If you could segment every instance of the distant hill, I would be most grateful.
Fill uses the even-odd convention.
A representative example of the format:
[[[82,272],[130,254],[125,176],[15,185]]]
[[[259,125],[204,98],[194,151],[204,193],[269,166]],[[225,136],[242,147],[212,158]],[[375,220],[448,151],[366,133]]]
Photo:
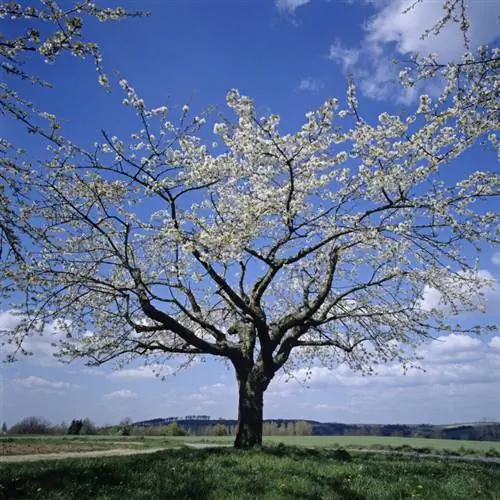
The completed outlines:
[[[476,422],[470,423],[441,425],[421,424],[414,425],[400,424],[349,424],[333,422],[320,422],[312,420],[301,420],[311,425],[312,435],[339,436],[345,435],[350,436],[356,435],[361,436],[392,436],[471,440],[492,441],[500,441],[500,422]],[[192,434],[204,434],[210,428],[216,425],[225,426],[228,430],[228,434],[233,434],[237,425],[237,421],[233,419],[212,419],[206,415],[180,417],[162,417],[136,422],[132,426],[147,428],[167,425],[175,421],[188,432]],[[264,424],[276,424],[280,429],[299,421],[298,419],[266,419]]]

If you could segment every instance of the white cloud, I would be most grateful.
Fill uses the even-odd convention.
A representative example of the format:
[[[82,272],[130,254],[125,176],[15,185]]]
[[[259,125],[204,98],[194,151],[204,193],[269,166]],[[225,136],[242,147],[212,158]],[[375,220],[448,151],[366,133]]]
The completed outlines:
[[[58,360],[54,356],[58,350],[55,344],[64,338],[67,331],[63,328],[60,320],[55,321],[46,325],[42,335],[38,334],[34,334],[23,339],[22,346],[24,350],[32,354],[28,357],[23,357],[19,350],[16,355],[20,359],[25,359],[34,364],[41,366],[52,366],[58,364]],[[21,320],[19,316],[10,311],[2,311],[0,314],[0,336],[2,351],[2,355],[6,357],[12,355],[16,352],[17,346],[13,343],[6,342],[11,336],[10,332],[19,324]]]
[[[330,410],[334,409],[333,405],[325,404],[326,403],[315,404],[314,408],[320,410]]]
[[[336,412],[341,411],[349,411],[349,406],[347,405],[339,405],[322,403],[318,403],[313,406],[314,409],[322,412],[329,411],[329,412],[336,411]]]
[[[342,66],[343,70],[347,72],[357,64],[362,51],[360,49],[350,48],[343,47],[340,41],[336,39],[336,42],[330,46],[329,51],[328,58],[338,63]]]
[[[99,377],[105,376],[107,372],[105,370],[93,367],[86,367],[86,366],[81,368],[75,369],[69,369],[65,370],[66,373],[71,374],[75,374],[92,376]]]
[[[478,338],[474,338],[467,335],[451,334],[450,335],[438,337],[430,346],[431,352],[438,353],[462,352],[469,350],[474,350],[482,346],[482,342]]]
[[[420,352],[422,356],[421,369],[411,369],[406,372],[400,364],[395,363],[378,366],[377,375],[367,376],[354,372],[344,363],[332,369],[322,366],[314,366],[308,369],[304,368],[294,370],[290,379],[277,379],[272,382],[270,388],[270,396],[283,398],[294,397],[305,388],[316,389],[331,387],[357,388],[370,387],[384,390],[388,387],[408,387],[426,385],[442,385],[457,384],[468,385],[480,383],[500,382],[500,358],[491,348],[496,347],[500,348],[500,337],[495,337],[488,345],[479,339],[465,335],[452,334],[440,337],[426,345]]]
[[[312,0],[275,0],[275,5],[278,10],[291,14],[294,14],[297,9],[308,4]]]
[[[136,393],[129,390],[123,389],[125,390],[120,390],[108,393],[103,396],[103,399],[108,400],[126,400],[138,398]]]
[[[14,315],[12,312],[8,311],[1,311],[0,314],[0,331],[7,331],[14,328],[18,325],[19,321],[18,316]]]
[[[500,267],[500,251],[496,251],[492,256],[491,260],[495,265],[499,265]]]
[[[450,277],[444,279],[448,281],[442,284],[452,292],[454,292],[458,289],[459,293],[463,293],[467,298],[476,308],[480,309],[482,304],[486,308],[491,310],[498,305],[500,298],[500,287],[495,277],[488,270],[480,269],[477,273],[477,277],[474,281],[462,282],[459,276],[455,278]],[[424,288],[420,305],[423,310],[428,311],[435,309],[449,310],[443,302],[443,296],[441,292],[435,288],[427,285]],[[459,309],[463,308],[458,301],[455,305]],[[462,272],[462,276],[466,277]]]
[[[498,349],[500,350],[500,338],[499,336],[495,336],[490,340],[489,345],[491,348]]]
[[[300,91],[304,91],[313,93],[317,93],[318,92],[324,88],[324,83],[311,77],[305,77],[299,82],[298,89]]]
[[[188,400],[198,404],[198,405],[203,406],[212,406],[217,404],[217,402],[206,395],[198,393],[194,393],[187,397]]]
[[[148,365],[142,366],[135,368],[122,369],[111,373],[106,377],[109,379],[151,379],[155,378],[169,375],[173,373],[172,368],[166,365],[160,364],[152,364]]]
[[[422,34],[434,25],[443,15],[442,2],[428,1],[422,1],[406,14],[404,12],[415,0],[391,0],[377,12],[366,25],[366,43],[380,51],[385,44],[394,44],[398,54],[437,52],[442,58],[447,60],[458,57],[463,51],[463,38],[459,28],[459,23],[449,23],[438,36],[431,35],[422,40]],[[471,46],[476,47],[495,39],[498,35],[498,16],[500,12],[500,5],[496,2],[485,2],[481,0],[469,0],[469,14],[471,21]]]
[[[201,386],[197,392],[187,395],[183,399],[197,404],[201,406],[212,406],[220,403],[222,399],[226,399],[235,395],[234,387],[219,382],[209,385]]]
[[[223,383],[219,382],[220,383],[215,383],[207,387],[208,386],[203,386],[202,389],[213,391],[226,391],[231,389],[229,386]]]
[[[13,388],[21,390],[28,390],[48,392],[65,392],[71,390],[77,390],[81,388],[81,386],[61,381],[53,381],[35,376],[28,376],[30,377],[12,379],[11,384]]]
[[[205,394],[199,393],[194,393],[186,397],[187,400],[198,402],[203,402],[209,399],[209,396]]]
[[[442,2],[426,0],[421,1],[409,12],[404,14],[405,9],[415,0],[386,0],[382,1],[370,1],[375,10],[374,15],[364,24],[365,36],[357,47],[344,47],[338,40],[330,47],[329,57],[341,65],[345,73],[353,74],[361,92],[372,99],[381,100],[396,97],[400,103],[409,104],[422,89],[403,89],[397,82],[401,67],[392,63],[394,57],[403,61],[416,52],[422,54],[437,53],[443,62],[455,59],[464,52],[463,39],[457,23],[449,23],[438,36],[432,35],[422,40],[422,34],[443,16]],[[500,3],[471,0],[469,4],[469,13],[471,22],[470,41],[473,49],[482,44],[492,43],[498,35],[498,17],[500,13]],[[436,83],[429,83],[425,90],[432,94],[437,93]]]

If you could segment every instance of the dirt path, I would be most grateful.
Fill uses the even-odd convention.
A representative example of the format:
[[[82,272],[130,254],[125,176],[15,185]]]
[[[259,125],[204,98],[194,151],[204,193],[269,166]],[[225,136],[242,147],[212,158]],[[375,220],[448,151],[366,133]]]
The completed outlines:
[[[66,452],[58,453],[33,454],[29,455],[20,455],[0,456],[0,464],[5,463],[26,462],[30,462],[46,460],[58,460],[72,458],[89,458],[98,457],[123,456],[141,454],[150,454],[170,448],[155,448],[138,450],[122,448],[115,448],[117,449],[103,450]]]
[[[0,456],[0,464],[4,463],[31,462],[47,460],[59,460],[73,458],[89,458],[115,456],[123,456],[154,453],[159,451],[168,450],[181,449],[181,446],[170,447],[134,449],[126,448],[117,448],[105,450],[77,451],[56,452],[48,453],[39,453],[16,455],[8,455]],[[225,447],[229,447],[233,445],[221,444],[191,443],[186,443],[185,446],[197,449]],[[137,445],[142,443],[133,443]],[[116,444],[124,444],[118,442]]]
[[[160,451],[181,449],[181,445],[176,447],[141,449],[119,448],[104,450],[44,453],[40,454],[0,456],[0,463],[33,462],[47,460],[59,460],[73,458],[87,458],[117,456],[123,456],[155,453]],[[500,464],[500,457],[443,455],[432,453],[407,452],[386,450],[354,449],[349,450],[354,453],[359,452],[363,453],[384,454],[388,454],[411,458],[423,459],[428,458],[437,458],[447,460],[469,461],[476,462]],[[184,446],[196,449],[231,447],[232,445],[228,444],[192,443],[185,443]]]

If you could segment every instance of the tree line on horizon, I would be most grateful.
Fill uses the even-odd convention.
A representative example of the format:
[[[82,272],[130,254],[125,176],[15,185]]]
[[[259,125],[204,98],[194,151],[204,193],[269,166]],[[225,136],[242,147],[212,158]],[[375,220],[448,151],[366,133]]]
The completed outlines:
[[[482,441],[500,441],[500,422],[481,422],[469,424],[449,426],[425,424],[416,425],[398,424],[350,424],[301,420],[274,419],[263,421],[263,436],[332,436],[336,435],[355,436],[418,437],[441,439],[475,440]],[[90,418],[73,419],[69,425],[65,422],[54,425],[44,418],[31,416],[23,419],[9,428],[4,421],[1,428],[3,435],[101,435],[144,436],[235,436],[237,431],[237,420],[224,419],[208,421],[190,420],[183,420],[181,424],[176,421],[167,424],[137,425],[127,418],[115,425],[97,426]]]
[[[69,425],[65,422],[54,425],[42,417],[29,416],[25,418],[8,428],[5,421],[2,425],[2,433],[8,435],[95,435],[150,436],[179,436],[196,435],[219,436],[235,436],[237,431],[237,421],[214,421],[210,424],[199,425],[197,420],[184,420],[181,425],[176,421],[166,424],[143,427],[134,425],[129,418],[124,419],[117,425],[96,426],[89,418],[79,419],[73,419]],[[264,434],[270,436],[284,435],[289,436],[301,436],[312,435],[313,427],[311,423],[303,420],[295,421],[270,421],[264,422]]]

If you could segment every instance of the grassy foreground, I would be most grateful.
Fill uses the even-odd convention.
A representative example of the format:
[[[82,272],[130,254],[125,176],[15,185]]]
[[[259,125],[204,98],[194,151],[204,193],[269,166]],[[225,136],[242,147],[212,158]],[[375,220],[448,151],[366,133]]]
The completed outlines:
[[[201,450],[183,449],[162,451],[151,455],[0,465],[0,498],[5,499],[131,499],[215,499],[346,499],[361,500],[384,499],[500,499],[500,467],[496,464],[425,459],[420,460],[396,457],[352,453],[352,459],[334,450],[273,446],[259,451],[243,452],[231,449],[209,449]]]

